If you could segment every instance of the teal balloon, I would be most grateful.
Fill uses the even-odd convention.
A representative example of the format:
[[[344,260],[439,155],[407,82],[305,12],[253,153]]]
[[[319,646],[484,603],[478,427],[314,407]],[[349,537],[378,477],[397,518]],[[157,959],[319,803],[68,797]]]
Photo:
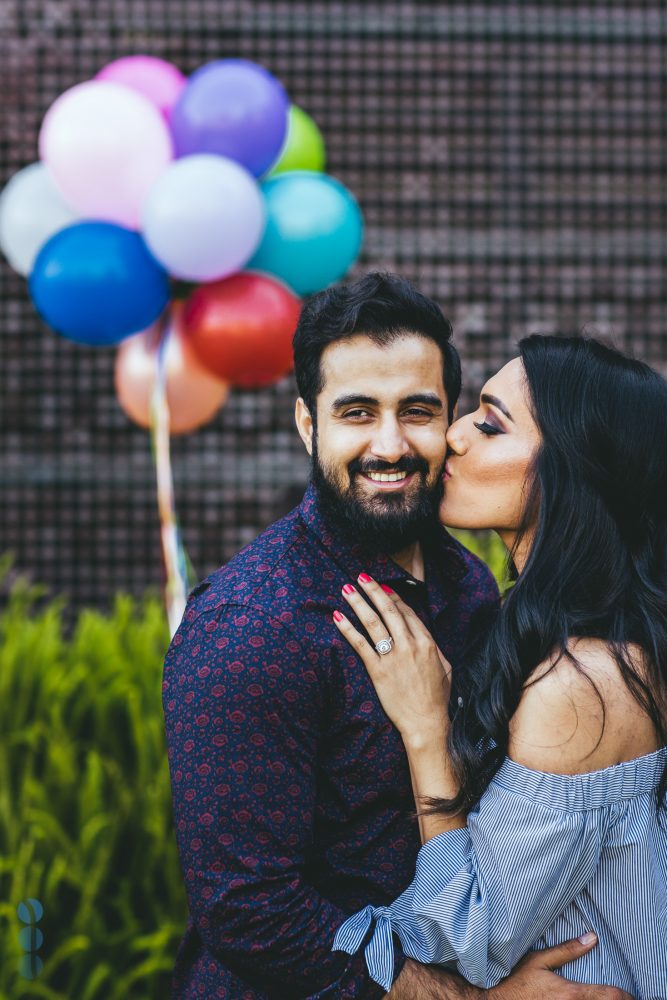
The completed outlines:
[[[246,268],[276,276],[301,296],[319,291],[342,278],[358,257],[363,239],[363,217],[357,201],[345,186],[333,177],[318,172],[292,171],[269,179],[261,185],[267,211],[267,224],[261,244]]]
[[[63,336],[76,342],[94,346],[112,345],[132,334],[148,327],[160,316],[170,298],[169,277],[153,257],[139,234],[111,222],[82,222],[60,230],[40,250],[30,277],[29,288],[34,305],[47,324]]]

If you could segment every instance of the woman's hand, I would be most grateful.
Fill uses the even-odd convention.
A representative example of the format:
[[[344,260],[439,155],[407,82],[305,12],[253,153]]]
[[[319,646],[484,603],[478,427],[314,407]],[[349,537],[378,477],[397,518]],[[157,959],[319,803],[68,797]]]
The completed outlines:
[[[448,727],[448,706],[450,687],[451,667],[418,616],[392,591],[363,574],[358,579],[359,590],[349,584],[343,588],[343,596],[362,624],[374,644],[388,638],[393,640],[391,652],[380,654],[340,611],[334,612],[334,621],[340,632],[363,660],[385,712],[400,732],[406,747],[421,747],[434,740],[442,748]]]

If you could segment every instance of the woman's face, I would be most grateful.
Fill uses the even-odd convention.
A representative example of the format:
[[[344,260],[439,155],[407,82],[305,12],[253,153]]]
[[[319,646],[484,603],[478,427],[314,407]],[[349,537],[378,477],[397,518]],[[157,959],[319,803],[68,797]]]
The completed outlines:
[[[511,361],[487,382],[480,395],[480,406],[476,411],[455,421],[446,433],[449,452],[445,474],[445,495],[440,508],[440,520],[449,527],[496,530],[510,548],[521,520],[527,474],[540,442],[540,435],[529,409],[528,393],[522,361],[518,358]]]

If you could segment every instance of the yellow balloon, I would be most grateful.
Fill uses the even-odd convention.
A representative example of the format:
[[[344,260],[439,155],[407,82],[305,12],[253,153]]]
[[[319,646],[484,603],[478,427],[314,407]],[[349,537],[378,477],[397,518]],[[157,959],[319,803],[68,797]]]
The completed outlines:
[[[287,137],[280,155],[276,163],[269,172],[268,177],[294,170],[306,170],[320,172],[324,171],[326,160],[326,152],[323,137],[317,125],[309,115],[296,105],[291,105],[289,112]]]

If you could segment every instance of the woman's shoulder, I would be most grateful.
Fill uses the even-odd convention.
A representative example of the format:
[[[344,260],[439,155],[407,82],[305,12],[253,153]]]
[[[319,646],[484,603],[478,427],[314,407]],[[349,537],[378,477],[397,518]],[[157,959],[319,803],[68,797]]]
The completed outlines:
[[[567,646],[571,657],[550,657],[536,667],[525,686],[519,706],[510,723],[509,756],[516,762],[537,770],[563,774],[579,774],[601,769],[654,752],[660,745],[652,722],[633,696],[607,643],[600,639],[572,638]],[[630,665],[641,676],[643,671],[641,648],[630,645],[627,652]]]

